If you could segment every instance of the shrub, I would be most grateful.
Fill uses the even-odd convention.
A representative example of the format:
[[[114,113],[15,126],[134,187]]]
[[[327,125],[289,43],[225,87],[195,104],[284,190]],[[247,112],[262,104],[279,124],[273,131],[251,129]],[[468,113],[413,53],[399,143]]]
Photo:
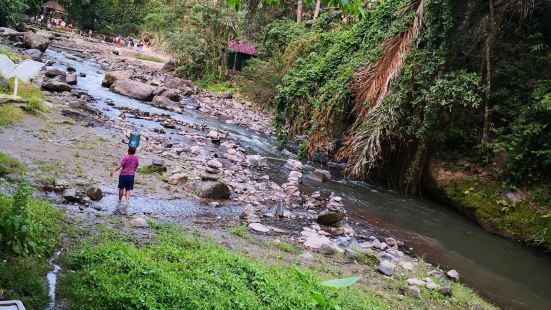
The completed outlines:
[[[5,104],[0,106],[0,126],[6,126],[11,125],[19,121],[20,121],[23,116],[23,112],[18,108],[8,104]]]
[[[2,153],[0,153],[0,176],[8,175],[9,174],[16,175],[20,175],[24,173],[26,169],[25,165],[19,161],[6,155]]]
[[[33,199],[31,195],[33,188],[29,185],[23,185],[18,188],[16,192],[12,197],[0,196],[0,248],[5,252],[20,256],[32,256],[30,255],[42,256],[51,253],[57,244],[58,235],[62,227],[61,219],[62,215],[60,211],[51,207],[47,202]]]

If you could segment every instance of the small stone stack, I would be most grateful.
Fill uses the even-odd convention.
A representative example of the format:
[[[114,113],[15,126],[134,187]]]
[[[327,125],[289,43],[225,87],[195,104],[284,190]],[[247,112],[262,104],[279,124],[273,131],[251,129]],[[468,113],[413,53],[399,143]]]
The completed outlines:
[[[211,130],[206,137],[210,139],[212,143],[216,144],[220,144],[221,136],[219,132],[215,130]]]
[[[200,174],[200,177],[202,181],[218,181],[220,177],[220,175],[219,177],[220,168],[222,168],[222,163],[215,159],[214,159],[207,161],[207,167],[205,171],[205,172]]]
[[[345,215],[345,211],[342,202],[342,197],[336,196],[332,192],[329,203],[326,205],[326,209],[320,213],[319,213],[316,222],[322,225],[329,226],[338,224],[344,219]]]

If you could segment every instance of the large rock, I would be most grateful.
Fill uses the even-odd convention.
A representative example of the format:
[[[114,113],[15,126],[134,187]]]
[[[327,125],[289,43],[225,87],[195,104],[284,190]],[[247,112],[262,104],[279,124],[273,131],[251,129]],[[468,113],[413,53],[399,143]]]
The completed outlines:
[[[120,79],[130,79],[131,75],[131,73],[126,71],[109,71],[111,72],[106,72],[104,77],[102,81],[102,86],[105,87],[111,87],[112,84],[116,81]]]
[[[292,170],[298,171],[302,171],[303,169],[303,165],[300,161],[292,159],[288,159],[285,165],[288,168]]]
[[[183,80],[179,78],[167,75],[164,80],[163,85],[165,87],[169,89],[176,89],[180,91],[181,91],[184,96],[189,96],[194,94],[195,92],[195,87],[191,81],[187,80]]]
[[[454,281],[459,281],[459,277],[460,277],[458,272],[455,270],[450,270],[445,274],[449,277],[448,278]]]
[[[66,83],[70,85],[76,85],[77,83],[77,77],[76,73],[72,72],[74,73],[70,73],[66,74]]]
[[[29,31],[25,33],[23,38],[26,44],[32,49],[37,49],[41,51],[41,52],[45,52],[48,47],[49,47],[50,41],[46,38],[34,33]]]
[[[345,215],[345,213],[339,210],[323,210],[318,216],[316,220],[317,223],[323,225],[328,226],[336,224],[344,219]]]
[[[26,56],[26,57],[36,61],[42,61],[42,58],[43,54],[40,50],[36,49],[28,49],[24,51],[24,56]]]
[[[197,181],[191,184],[191,188],[200,198],[219,199],[228,199],[230,196],[230,190],[228,186],[224,183],[220,181]]]
[[[154,96],[152,101],[152,105],[159,108],[169,110],[179,113],[183,112],[180,104],[181,103],[173,101],[167,97],[166,97],[162,95],[157,95],[159,96]]]
[[[87,191],[86,193],[88,197],[92,200],[97,201],[101,200],[103,198],[103,194],[101,189],[98,187],[90,187]]]
[[[327,245],[331,246],[331,241],[328,237],[316,234],[312,234],[312,235],[307,236],[304,242],[304,246],[308,248],[315,249],[320,249],[322,246]]]
[[[44,73],[46,77],[53,78],[58,76],[62,76],[65,77],[66,75],[67,74],[63,71],[57,68],[52,67],[48,67]]]
[[[62,195],[62,196],[65,200],[69,202],[73,202],[77,201],[77,198],[76,189],[72,188],[67,188],[69,189],[65,189]]]
[[[502,199],[506,201],[509,205],[516,205],[520,203],[521,203],[524,198],[524,195],[522,191],[516,188],[506,188],[508,189],[503,189],[500,194]]]
[[[188,179],[186,175],[182,173],[175,173],[168,178],[167,182],[172,185],[182,185],[186,183]]]
[[[180,102],[181,98],[179,91],[174,89],[168,89],[164,91],[163,90],[162,94],[164,97],[168,97],[171,100],[176,102]]]
[[[130,221],[130,225],[133,227],[140,228],[144,228],[148,227],[148,224],[146,220],[142,218],[138,217],[139,218],[135,218]]]
[[[315,169],[309,177],[320,182],[327,182],[331,180],[331,174],[329,171],[320,169]]]
[[[270,227],[267,226],[260,223],[251,223],[247,226],[250,228],[255,231],[265,233],[270,232]]]
[[[267,159],[259,155],[247,155],[246,157],[246,161],[250,166],[258,168],[263,168],[267,167]]]
[[[41,87],[43,91],[44,90],[55,92],[71,91],[71,86],[66,83],[51,80],[43,83]]]
[[[163,65],[162,70],[164,72],[171,72],[175,71],[176,67],[175,61],[173,60],[169,60]]]
[[[395,264],[389,261],[385,260],[384,262],[383,260],[377,268],[377,272],[378,271],[383,274],[388,276],[392,276],[394,274],[395,268]]]
[[[150,85],[140,82],[128,79],[117,79],[110,87],[110,91],[122,95],[139,100],[146,101],[151,101],[153,98],[154,89]]]

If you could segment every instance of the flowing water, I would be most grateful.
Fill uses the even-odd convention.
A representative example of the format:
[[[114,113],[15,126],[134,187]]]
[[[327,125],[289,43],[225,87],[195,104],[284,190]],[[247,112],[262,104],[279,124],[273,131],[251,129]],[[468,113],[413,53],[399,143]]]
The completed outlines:
[[[53,262],[61,254],[58,250],[48,261],[48,263],[54,268],[47,274],[48,292],[50,298],[50,302],[45,309],[50,310],[55,309],[55,300],[57,280],[58,275],[61,269],[61,267]]]
[[[393,192],[361,182],[338,180],[322,185],[306,178],[303,185],[303,190],[307,191],[319,190],[336,193],[343,197],[352,220],[364,222],[378,236],[395,236],[413,248],[418,255],[446,269],[451,268],[458,270],[462,281],[468,284],[489,300],[506,309],[551,309],[551,257],[533,249],[527,248],[515,242],[487,233],[464,216],[444,205],[424,200],[408,198]],[[226,130],[253,153],[273,158],[286,158],[275,147],[276,143],[270,138],[252,131],[211,118],[198,112],[187,109],[181,114],[158,109],[138,101],[112,93],[100,86],[104,73],[92,60],[76,60],[67,58],[68,54],[62,51],[49,49],[45,56],[58,62],[54,65],[63,68],[69,65],[88,76],[79,79],[78,88],[86,91],[96,100],[93,105],[103,110],[108,117],[115,118],[120,112],[117,107],[137,108],[143,111],[160,114],[168,114],[176,119],[195,124],[204,124],[210,127]],[[269,175],[276,180],[286,179],[288,171],[283,168],[283,160],[269,160]],[[160,127],[156,122],[135,119],[127,116],[128,120],[137,126],[148,127]],[[107,98],[115,102],[115,107],[109,107],[106,103]],[[176,132],[166,131],[171,138],[178,139]]]

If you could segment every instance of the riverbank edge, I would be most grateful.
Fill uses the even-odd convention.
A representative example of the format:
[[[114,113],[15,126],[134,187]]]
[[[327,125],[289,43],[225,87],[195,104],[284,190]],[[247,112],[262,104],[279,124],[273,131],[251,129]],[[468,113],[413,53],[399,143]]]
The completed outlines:
[[[551,218],[550,213],[539,210],[532,200],[526,197],[519,204],[510,204],[503,200],[500,194],[502,189],[496,182],[475,175],[471,175],[459,169],[444,168],[441,163],[432,163],[425,184],[425,189],[428,194],[439,202],[444,203],[478,224],[481,228],[490,233],[519,242],[526,246],[533,247],[546,253],[551,253]],[[441,177],[444,173],[447,177]]]

